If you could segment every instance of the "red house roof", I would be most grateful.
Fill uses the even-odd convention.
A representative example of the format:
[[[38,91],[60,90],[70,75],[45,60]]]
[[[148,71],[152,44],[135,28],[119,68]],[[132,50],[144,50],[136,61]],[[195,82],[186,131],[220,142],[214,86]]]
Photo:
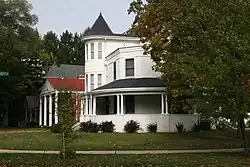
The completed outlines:
[[[84,83],[85,80],[83,78],[75,79],[70,79],[54,78],[48,78],[48,81],[54,89],[60,90],[71,91],[83,91],[85,90]]]

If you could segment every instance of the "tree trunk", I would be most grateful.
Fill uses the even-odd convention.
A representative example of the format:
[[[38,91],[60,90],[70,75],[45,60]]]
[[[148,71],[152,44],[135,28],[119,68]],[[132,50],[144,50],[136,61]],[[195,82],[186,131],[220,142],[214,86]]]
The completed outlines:
[[[246,154],[249,154],[249,143],[245,128],[245,126],[244,117],[240,117],[239,120],[239,125],[241,133],[242,139],[243,137],[244,145],[244,150]]]

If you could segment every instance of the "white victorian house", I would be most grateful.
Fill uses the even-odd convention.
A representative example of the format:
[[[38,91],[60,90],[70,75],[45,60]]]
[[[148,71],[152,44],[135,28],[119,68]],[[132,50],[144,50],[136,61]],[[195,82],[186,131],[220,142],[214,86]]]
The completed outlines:
[[[87,121],[91,120],[91,121],[100,123],[104,121],[112,121],[115,125],[116,132],[122,132],[127,121],[132,120],[138,121],[143,131],[147,131],[147,125],[151,123],[157,123],[158,127],[158,132],[172,132],[177,130],[175,124],[180,122],[184,123],[184,128],[189,130],[198,119],[198,115],[194,114],[169,114],[168,107],[165,83],[159,79],[160,74],[152,70],[153,61],[149,55],[144,55],[142,45],[137,37],[113,33],[101,14],[99,16],[87,34],[84,38],[85,46],[85,99],[84,103],[85,107],[80,119],[81,122]]]

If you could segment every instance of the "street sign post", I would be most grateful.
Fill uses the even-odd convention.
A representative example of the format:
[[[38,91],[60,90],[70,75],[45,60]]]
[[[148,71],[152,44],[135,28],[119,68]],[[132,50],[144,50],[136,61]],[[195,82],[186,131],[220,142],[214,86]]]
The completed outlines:
[[[5,76],[9,76],[9,72],[1,72],[0,70],[0,77]]]

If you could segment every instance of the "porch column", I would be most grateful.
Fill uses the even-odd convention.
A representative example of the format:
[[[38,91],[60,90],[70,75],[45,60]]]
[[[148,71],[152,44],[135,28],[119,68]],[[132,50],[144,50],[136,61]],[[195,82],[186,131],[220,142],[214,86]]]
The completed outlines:
[[[85,99],[85,108],[84,115],[89,115],[88,112],[89,114],[88,108],[89,110],[89,105],[88,96],[86,96]]]
[[[120,95],[117,95],[117,115],[121,114],[120,113]]]
[[[81,97],[80,108],[81,112],[81,116],[85,115],[84,114],[84,108],[83,110],[84,101],[83,97]]]
[[[52,97],[50,93],[49,96],[49,126],[52,126]]]
[[[121,115],[124,115],[124,95],[122,93],[121,98]]]
[[[168,111],[168,98],[166,94],[165,96],[165,114],[169,114]]]
[[[43,123],[42,122],[42,111],[43,113],[42,108],[42,97],[41,95],[39,99],[40,99],[39,103],[40,101],[39,105],[40,109],[39,107],[39,125],[40,127]]]
[[[93,99],[92,95],[90,95],[89,104],[89,115],[93,115]]]
[[[58,124],[58,93],[56,90],[55,95],[55,124]]]
[[[46,94],[44,97],[44,126],[47,126],[47,103]]]
[[[164,94],[161,94],[161,114],[164,114]]]
[[[96,97],[94,97],[93,100],[93,113],[91,114],[96,115]]]

